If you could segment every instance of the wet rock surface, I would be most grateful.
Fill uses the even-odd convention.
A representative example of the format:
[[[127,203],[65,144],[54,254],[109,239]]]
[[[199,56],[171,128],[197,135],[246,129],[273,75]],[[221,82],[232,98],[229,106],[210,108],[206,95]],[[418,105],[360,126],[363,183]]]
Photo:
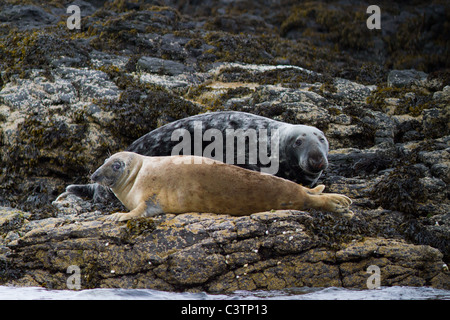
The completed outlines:
[[[37,3],[18,5],[0,4],[0,136],[0,285],[40,286],[67,289],[68,266],[80,267],[82,288],[111,287],[226,292],[235,290],[276,289],[299,286],[336,286],[366,288],[371,264],[380,267],[381,286],[401,285],[449,288],[450,226],[449,216],[450,146],[449,120],[450,90],[447,50],[443,44],[448,11],[440,4],[392,5],[383,8],[382,30],[370,32],[365,25],[367,4],[325,4],[312,2],[302,6],[286,0],[281,7],[263,2],[206,1],[201,7],[171,0],[164,7],[138,1],[77,2],[82,12],[81,30],[67,30],[66,3],[55,1],[44,7]],[[108,213],[125,210],[118,201],[105,205],[72,196],[53,202],[68,184],[89,182],[87,177],[112,153],[126,149],[135,139],[166,123],[199,113],[222,110],[245,111],[283,121],[313,125],[324,131],[330,142],[329,167],[318,181],[326,185],[326,192],[342,192],[353,199],[353,218],[322,212],[279,211],[259,213],[248,217],[190,213],[177,216],[171,214],[116,224],[101,220]]]

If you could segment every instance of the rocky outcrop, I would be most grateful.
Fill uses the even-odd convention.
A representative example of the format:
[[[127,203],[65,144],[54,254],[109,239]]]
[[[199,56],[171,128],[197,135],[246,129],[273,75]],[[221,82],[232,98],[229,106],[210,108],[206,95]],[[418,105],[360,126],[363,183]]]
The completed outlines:
[[[107,287],[138,288],[150,288],[162,290],[205,290],[209,292],[228,292],[237,290],[276,289],[299,286],[335,286],[367,288],[369,266],[374,265],[380,268],[381,285],[431,286],[448,289],[449,275],[445,273],[441,252],[429,246],[409,244],[402,240],[367,237],[361,235],[371,233],[360,229],[368,228],[362,221],[349,221],[343,217],[294,211],[263,212],[246,217],[194,213],[175,216],[169,214],[150,219],[131,220],[126,225],[102,221],[102,213],[96,212],[26,222],[26,214],[19,212],[11,212],[3,219],[2,230],[13,229],[22,236],[9,235],[8,250],[11,250],[7,261],[2,261],[2,276],[4,284],[44,286],[57,289],[65,289],[70,275],[66,271],[73,265],[80,267],[81,284],[82,288]],[[342,239],[346,240],[346,245],[341,244]]]
[[[82,287],[153,288],[167,290],[205,290],[211,292],[281,288],[297,286],[335,286],[367,288],[368,266],[380,267],[381,286],[402,285],[449,288],[450,227],[449,214],[450,135],[449,128],[450,83],[439,39],[430,28],[430,21],[445,22],[445,13],[437,4],[422,17],[405,3],[402,17],[392,22],[393,13],[386,9],[386,34],[369,33],[365,39],[327,24],[328,18],[347,21],[352,11],[328,4],[300,7],[288,1],[282,9],[261,10],[260,3],[249,3],[245,13],[230,7],[226,1],[208,1],[200,8],[183,3],[168,8],[121,1],[92,4],[77,0],[82,10],[82,30],[68,30],[63,23],[67,17],[63,5],[52,7],[0,5],[0,63],[1,67],[0,100],[0,285],[35,285],[53,288],[67,288],[68,266],[79,266]],[[290,123],[304,123],[323,129],[330,142],[329,167],[319,181],[327,186],[326,191],[344,193],[353,199],[353,218],[322,212],[277,211],[260,213],[247,217],[205,214],[165,215],[122,223],[104,222],[103,215],[125,209],[117,202],[102,206],[73,196],[53,202],[67,184],[88,182],[88,177],[110,153],[123,150],[135,139],[165,123],[195,114],[221,110],[247,111]],[[411,44],[423,43],[429,37],[437,39],[435,56]],[[404,24],[421,18],[423,32],[410,34]],[[407,57],[397,44],[407,37],[413,37]],[[373,45],[366,52],[359,40]],[[379,49],[378,65],[370,60]],[[352,30],[361,17],[355,14]],[[26,22],[23,26],[14,17]]]

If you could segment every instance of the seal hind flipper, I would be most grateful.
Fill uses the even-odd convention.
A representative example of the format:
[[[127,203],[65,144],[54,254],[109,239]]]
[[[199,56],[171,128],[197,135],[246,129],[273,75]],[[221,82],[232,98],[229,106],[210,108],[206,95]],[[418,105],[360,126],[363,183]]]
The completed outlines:
[[[65,194],[73,194],[79,197],[93,199],[95,203],[108,203],[115,198],[112,192],[107,188],[103,186],[96,183],[89,184],[83,185],[82,184],[76,185],[77,184],[67,186]]]
[[[79,185],[75,184],[74,185],[70,185],[66,187],[66,192],[69,193],[73,194],[80,197],[87,197],[92,198],[94,195],[95,191],[94,184],[88,184],[84,185],[78,184]]]

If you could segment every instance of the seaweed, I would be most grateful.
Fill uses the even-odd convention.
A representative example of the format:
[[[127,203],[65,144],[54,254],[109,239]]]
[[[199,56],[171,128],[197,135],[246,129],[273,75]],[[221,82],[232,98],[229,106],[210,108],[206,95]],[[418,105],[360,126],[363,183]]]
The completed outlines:
[[[128,220],[126,226],[128,233],[131,237],[136,237],[143,234],[143,233],[147,232],[151,233],[152,232],[156,229],[157,225],[155,221],[153,219],[149,218],[138,218],[136,219]]]
[[[374,187],[372,191],[372,197],[375,198],[378,204],[387,209],[401,211],[416,216],[422,215],[418,209],[418,204],[427,201],[429,196],[427,190],[420,180],[423,176],[422,170],[413,165],[409,165],[397,168],[384,177]]]
[[[200,107],[193,103],[180,98],[162,88],[145,84],[144,86],[127,86],[120,96],[119,100],[114,102],[108,101],[99,101],[99,105],[102,110],[113,112],[114,120],[107,124],[107,128],[117,137],[123,139],[121,144],[127,145],[143,135],[156,128],[169,122],[197,114],[201,111]],[[132,126],[128,126],[127,130],[123,130],[124,124],[132,124]]]
[[[373,110],[387,112],[388,110],[388,105],[387,98],[397,98],[398,102],[394,110],[394,114],[408,114],[414,117],[422,115],[423,110],[435,107],[435,103],[432,98],[433,94],[422,88],[402,88],[379,86],[377,89],[371,92],[370,96],[367,97],[366,102]]]
[[[60,57],[67,57],[71,58],[71,65],[75,67],[83,67],[87,66],[89,57],[87,51],[74,40],[61,38],[62,27],[53,27],[42,30],[34,30],[20,31],[16,29],[10,29],[8,33],[0,38],[0,59],[4,72],[2,75],[3,81],[8,81],[12,75],[17,74],[23,78],[27,77],[34,68],[50,70],[57,61]]]

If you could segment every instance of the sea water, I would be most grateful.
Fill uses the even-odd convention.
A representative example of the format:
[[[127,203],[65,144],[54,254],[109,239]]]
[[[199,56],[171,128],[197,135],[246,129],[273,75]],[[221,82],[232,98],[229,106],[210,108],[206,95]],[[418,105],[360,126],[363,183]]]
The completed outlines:
[[[75,291],[69,290],[49,290],[44,288],[34,287],[16,287],[0,286],[0,299],[3,300],[257,300],[261,299],[274,300],[450,300],[450,290],[437,289],[426,287],[382,287],[378,289],[370,290],[361,290],[331,287],[329,288],[308,288],[308,287],[269,291],[239,291],[229,294],[190,293],[186,292],[182,293],[161,291],[149,289],[92,289]]]

